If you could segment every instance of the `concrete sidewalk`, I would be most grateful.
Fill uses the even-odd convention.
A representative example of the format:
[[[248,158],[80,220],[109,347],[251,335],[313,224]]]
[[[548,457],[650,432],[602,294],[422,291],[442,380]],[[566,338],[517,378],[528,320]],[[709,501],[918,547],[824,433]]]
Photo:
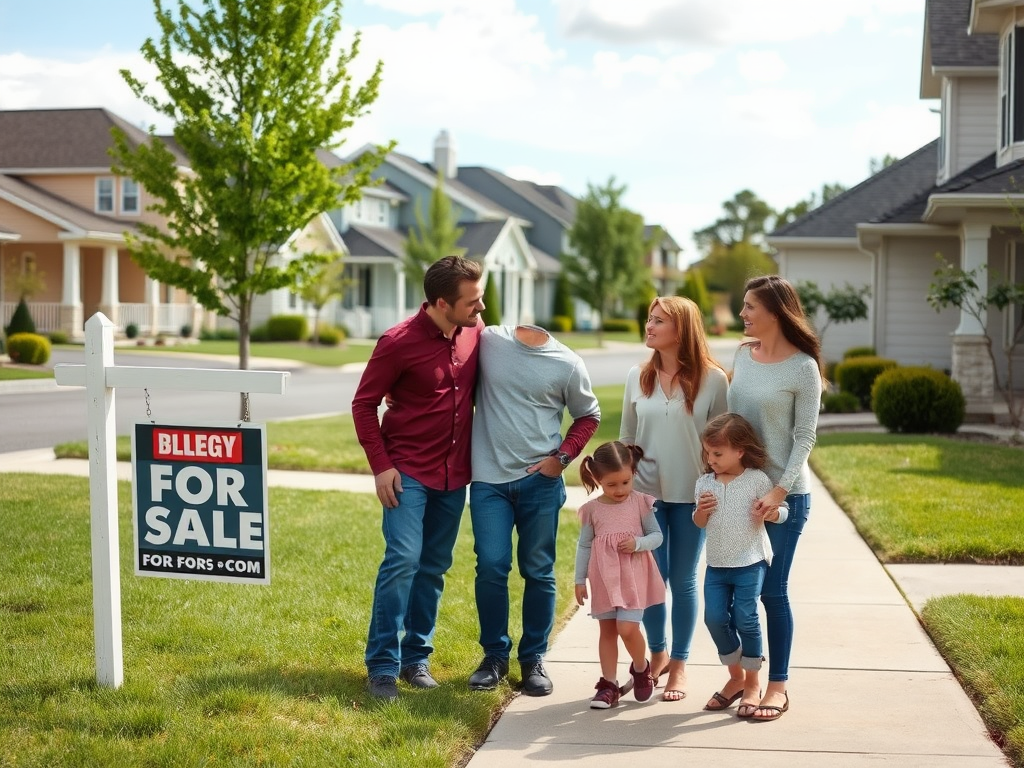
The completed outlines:
[[[604,766],[611,760],[640,760],[650,768],[687,764],[800,768],[892,765],[906,768],[995,768],[1008,763],[989,738],[979,715],[918,623],[913,609],[933,595],[958,593],[1024,595],[1024,568],[958,565],[881,565],[821,484],[814,479],[811,516],[801,540],[791,579],[791,593],[797,625],[790,687],[792,709],[776,722],[756,723],[735,718],[735,706],[725,712],[702,712],[703,704],[727,679],[706,629],[698,625],[691,654],[686,700],[670,703],[660,700],[660,688],[649,702],[640,704],[628,695],[616,709],[589,710],[589,700],[599,673],[596,622],[579,610],[556,637],[545,663],[556,687],[552,696],[540,698],[515,697],[467,768],[508,768],[533,762]],[[373,492],[372,476],[270,470],[267,481],[273,486]],[[89,476],[87,460],[56,460],[50,450],[0,454],[0,472],[29,472]],[[586,497],[581,488],[569,487],[567,506],[577,507]],[[120,463],[117,476],[130,479],[130,465]],[[620,679],[625,679],[628,659],[622,651]]]

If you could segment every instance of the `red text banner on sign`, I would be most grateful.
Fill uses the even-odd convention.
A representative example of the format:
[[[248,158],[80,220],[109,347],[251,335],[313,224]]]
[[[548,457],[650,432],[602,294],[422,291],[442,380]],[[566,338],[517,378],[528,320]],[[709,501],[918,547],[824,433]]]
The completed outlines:
[[[196,462],[239,464],[243,459],[241,432],[185,429],[168,429],[159,427],[153,430],[153,447],[154,459]]]

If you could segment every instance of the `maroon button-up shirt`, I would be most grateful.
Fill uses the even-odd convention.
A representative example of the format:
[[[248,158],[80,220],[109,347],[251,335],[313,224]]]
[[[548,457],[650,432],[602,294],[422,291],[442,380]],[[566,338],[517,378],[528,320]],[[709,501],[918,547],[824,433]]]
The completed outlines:
[[[427,313],[425,302],[417,314],[390,329],[381,336],[359,382],[352,404],[352,412],[356,433],[375,475],[393,467],[433,490],[453,490],[469,483],[471,476],[470,451],[472,429],[473,395],[477,375],[478,345],[483,323],[471,328],[457,327],[451,340],[446,338]],[[393,404],[378,422],[378,407],[388,393]]]

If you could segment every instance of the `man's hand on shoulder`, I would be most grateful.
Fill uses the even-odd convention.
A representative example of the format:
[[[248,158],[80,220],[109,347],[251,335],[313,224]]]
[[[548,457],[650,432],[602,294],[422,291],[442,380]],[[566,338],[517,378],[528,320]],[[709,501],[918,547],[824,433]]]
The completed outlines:
[[[403,491],[400,474],[396,468],[390,468],[375,476],[376,493],[378,498],[384,507],[390,509],[398,506],[398,495]]]

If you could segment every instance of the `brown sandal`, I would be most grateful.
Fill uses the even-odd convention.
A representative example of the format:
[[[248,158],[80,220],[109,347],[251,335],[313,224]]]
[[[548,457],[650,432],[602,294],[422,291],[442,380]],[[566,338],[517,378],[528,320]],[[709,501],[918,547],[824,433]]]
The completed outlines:
[[[702,708],[706,711],[721,711],[727,709],[743,695],[743,690],[740,690],[730,697],[725,697],[719,692],[714,693],[711,700],[716,701],[719,706],[710,706],[710,701]]]
[[[752,721],[763,722],[771,721],[779,719],[789,708],[788,692],[784,692],[785,701],[782,707],[771,705],[758,705],[754,711],[756,713],[749,716]],[[757,710],[766,710],[770,711],[770,715],[760,717],[756,716]]]

